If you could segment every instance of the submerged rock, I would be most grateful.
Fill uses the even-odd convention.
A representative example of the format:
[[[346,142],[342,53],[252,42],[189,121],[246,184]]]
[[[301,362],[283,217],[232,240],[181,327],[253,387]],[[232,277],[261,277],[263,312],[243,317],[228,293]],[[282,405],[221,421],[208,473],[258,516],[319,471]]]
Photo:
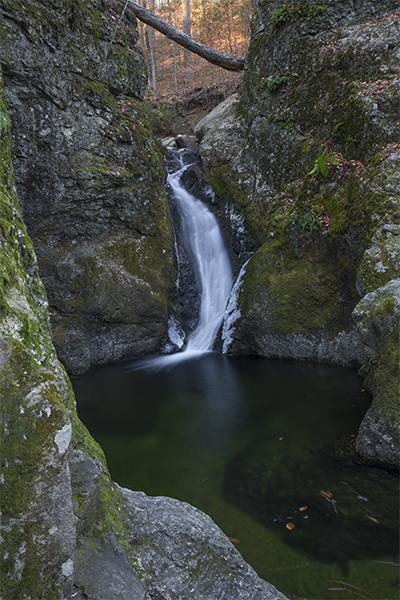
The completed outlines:
[[[13,160],[19,197],[25,221],[39,260],[39,269],[48,293],[56,350],[70,373],[84,372],[93,364],[158,351],[166,340],[168,315],[167,305],[174,288],[173,239],[164,187],[165,173],[160,145],[151,134],[146,110],[142,103],[147,77],[143,54],[136,44],[138,33],[136,19],[127,7],[120,26],[116,29],[121,11],[118,3],[94,0],[84,3],[67,3],[56,0],[39,3],[29,0],[23,6],[7,0],[2,5],[0,33],[6,94],[13,127]]]

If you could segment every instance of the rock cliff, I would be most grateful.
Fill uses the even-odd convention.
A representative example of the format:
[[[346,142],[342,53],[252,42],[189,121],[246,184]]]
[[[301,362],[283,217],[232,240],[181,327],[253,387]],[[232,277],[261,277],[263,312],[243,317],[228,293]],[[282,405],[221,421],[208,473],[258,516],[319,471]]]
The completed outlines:
[[[206,515],[184,503],[165,498],[148,498],[145,494],[122,489],[111,481],[103,452],[77,417],[73,389],[52,345],[50,319],[60,318],[54,339],[72,370],[79,370],[95,359],[89,341],[92,323],[99,314],[104,294],[111,317],[103,324],[113,338],[112,322],[124,302],[137,302],[142,320],[139,327],[147,327],[161,303],[165,315],[165,279],[171,271],[170,239],[159,165],[152,140],[142,122],[143,109],[132,99],[128,100],[137,112],[137,119],[75,99],[67,108],[56,107],[50,92],[34,85],[44,79],[18,71],[9,54],[6,62],[8,93],[15,111],[13,115],[17,128],[25,154],[16,160],[28,220],[33,231],[50,299],[59,302],[50,308],[39,273],[38,262],[20,210],[12,162],[11,127],[0,68],[0,516],[0,597],[4,600],[96,600],[207,599],[228,593],[239,600],[283,600],[285,596],[257,576],[226,537]],[[61,25],[59,42],[70,23],[61,18],[96,4],[6,2],[8,12],[1,24],[5,51],[16,52],[10,40],[16,41],[17,28],[23,44],[44,42],[57,53],[57,43],[46,29]],[[87,152],[85,166],[93,166],[103,138],[97,131],[98,123],[121,124],[121,132],[140,130],[143,135],[139,144],[123,145],[110,132],[110,145],[104,157],[130,155],[134,161],[143,153],[140,174],[120,183],[123,194],[120,204],[110,171],[101,181],[99,171],[80,172],[74,180],[67,162]],[[58,331],[70,328],[83,338],[80,353],[59,341]],[[82,137],[72,131],[71,142],[86,140],[87,148],[68,155],[63,126],[82,129]],[[47,151],[36,152],[37,132],[43,131],[39,114],[50,115]],[[102,238],[101,227],[112,222],[116,232]],[[54,147],[54,161],[50,161],[52,145],[60,142],[64,156]],[[24,58],[20,55],[19,69],[30,62],[29,51]],[[135,240],[132,235],[135,222],[142,236]],[[73,292],[81,300],[74,313]],[[37,64],[37,70],[45,72],[49,63]],[[148,273],[148,282],[138,280],[141,273]],[[45,18],[39,28],[36,10]],[[67,204],[73,194],[80,205]],[[83,299],[92,307],[93,313],[83,308]],[[35,186],[29,186],[24,178],[28,173]],[[83,126],[94,127],[91,138]],[[101,195],[102,182],[110,196]],[[82,357],[85,347],[90,354],[86,361]],[[18,128],[18,118],[22,128],[26,118],[26,132]],[[74,120],[75,108],[83,120]],[[105,352],[95,360],[111,358]],[[67,110],[71,121],[58,111]],[[55,290],[57,277],[63,288]],[[122,212],[114,213],[113,202]],[[37,26],[28,24],[27,14]],[[114,333],[114,341],[125,342]],[[161,328],[154,334],[162,338]],[[92,284],[86,283],[91,272]],[[100,300],[91,298],[96,292]]]
[[[157,351],[165,341],[169,298],[173,290],[174,273],[172,233],[164,187],[165,174],[160,148],[151,133],[142,99],[148,78],[142,54],[136,43],[138,35],[136,20],[127,8],[121,20],[122,7],[116,2],[65,0],[26,1],[4,0],[0,19],[1,57],[8,105],[13,127],[13,161],[18,192],[24,218],[38,258],[40,273],[48,295],[54,343],[60,359],[69,373],[82,373],[92,364]]]
[[[375,400],[363,423],[357,441],[357,450],[368,458],[399,464],[399,337],[400,235],[400,99],[400,18],[397,1],[379,2],[327,0],[323,3],[308,2],[284,3],[280,1],[259,4],[254,16],[252,36],[240,97],[233,100],[211,126],[196,129],[201,140],[200,153],[204,175],[212,186],[229,223],[234,214],[258,248],[245,270],[237,299],[234,328],[230,328],[228,353],[324,361],[360,367]]]

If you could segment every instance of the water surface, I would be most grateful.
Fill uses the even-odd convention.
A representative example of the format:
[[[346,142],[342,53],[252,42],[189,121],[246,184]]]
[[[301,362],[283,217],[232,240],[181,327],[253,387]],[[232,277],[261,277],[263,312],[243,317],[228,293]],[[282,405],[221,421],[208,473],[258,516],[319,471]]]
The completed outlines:
[[[355,435],[371,399],[362,390],[362,383],[353,370],[324,365],[241,357],[225,357],[215,353],[207,353],[158,370],[148,369],[141,360],[95,368],[73,381],[80,417],[104,449],[113,479],[123,486],[152,495],[167,495],[186,501],[207,512],[233,541],[244,557],[262,577],[283,590],[308,599],[373,598],[377,600],[398,599],[398,480],[396,475],[385,470],[363,466],[342,457],[337,450],[337,440]]]

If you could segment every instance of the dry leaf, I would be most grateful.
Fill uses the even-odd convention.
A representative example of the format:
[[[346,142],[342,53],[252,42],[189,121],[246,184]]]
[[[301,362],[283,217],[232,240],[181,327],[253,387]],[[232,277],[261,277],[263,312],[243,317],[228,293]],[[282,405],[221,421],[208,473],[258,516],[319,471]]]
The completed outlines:
[[[299,508],[300,511],[304,511],[307,510],[308,506],[303,506]]]
[[[295,525],[292,523],[287,523],[286,526],[287,529],[291,530],[295,528]]]
[[[367,518],[376,523],[379,524],[379,521],[375,518],[371,517],[367,515]]]
[[[330,499],[334,496],[333,495],[330,491],[326,491],[328,492],[325,492],[325,496]]]
[[[229,537],[228,538],[231,542],[235,544],[239,544],[239,540],[235,538]]]

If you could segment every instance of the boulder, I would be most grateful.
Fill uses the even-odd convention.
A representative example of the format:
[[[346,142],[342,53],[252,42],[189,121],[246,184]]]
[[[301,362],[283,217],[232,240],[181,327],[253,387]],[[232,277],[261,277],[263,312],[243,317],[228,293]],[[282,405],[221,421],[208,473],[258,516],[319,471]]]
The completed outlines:
[[[190,148],[195,149],[198,147],[198,143],[196,139],[190,136],[184,135],[179,135],[176,137],[176,141],[178,148]]]
[[[126,519],[129,529],[129,554],[142,578],[146,583],[151,598],[169,598],[173,589],[173,597],[184,599],[202,600],[225,597],[237,600],[283,600],[287,597],[265,581],[261,580],[211,518],[189,504],[171,498],[161,497],[150,497],[143,493],[119,488],[126,501]]]
[[[400,461],[400,420],[399,409],[400,387],[400,364],[399,347],[400,325],[400,279],[395,279],[385,285],[370,292],[358,303],[352,315],[357,323],[368,358],[362,368],[366,385],[373,394],[374,399],[361,424],[356,443],[356,450],[363,456],[369,459],[399,467]]]
[[[0,421],[1,455],[0,496],[2,555],[2,575],[0,583],[0,595],[5,600],[13,598],[38,598],[59,599],[68,597],[72,588],[76,530],[72,505],[70,473],[68,459],[72,430],[70,414],[75,405],[71,386],[62,367],[58,361],[51,342],[48,309],[45,290],[39,278],[36,258],[23,221],[17,197],[11,160],[11,137],[10,122],[6,107],[2,75],[0,69],[0,203],[1,209],[0,234],[1,238],[0,257]]]
[[[235,93],[216,106],[211,112],[204,116],[194,128],[194,133],[198,140],[201,141],[207,132],[220,122],[226,119],[229,115],[234,114],[235,106],[238,100],[238,94]]]
[[[161,141],[162,145],[167,148],[170,147],[177,149],[178,147],[176,140],[174,137],[166,137],[168,138],[163,138]]]

